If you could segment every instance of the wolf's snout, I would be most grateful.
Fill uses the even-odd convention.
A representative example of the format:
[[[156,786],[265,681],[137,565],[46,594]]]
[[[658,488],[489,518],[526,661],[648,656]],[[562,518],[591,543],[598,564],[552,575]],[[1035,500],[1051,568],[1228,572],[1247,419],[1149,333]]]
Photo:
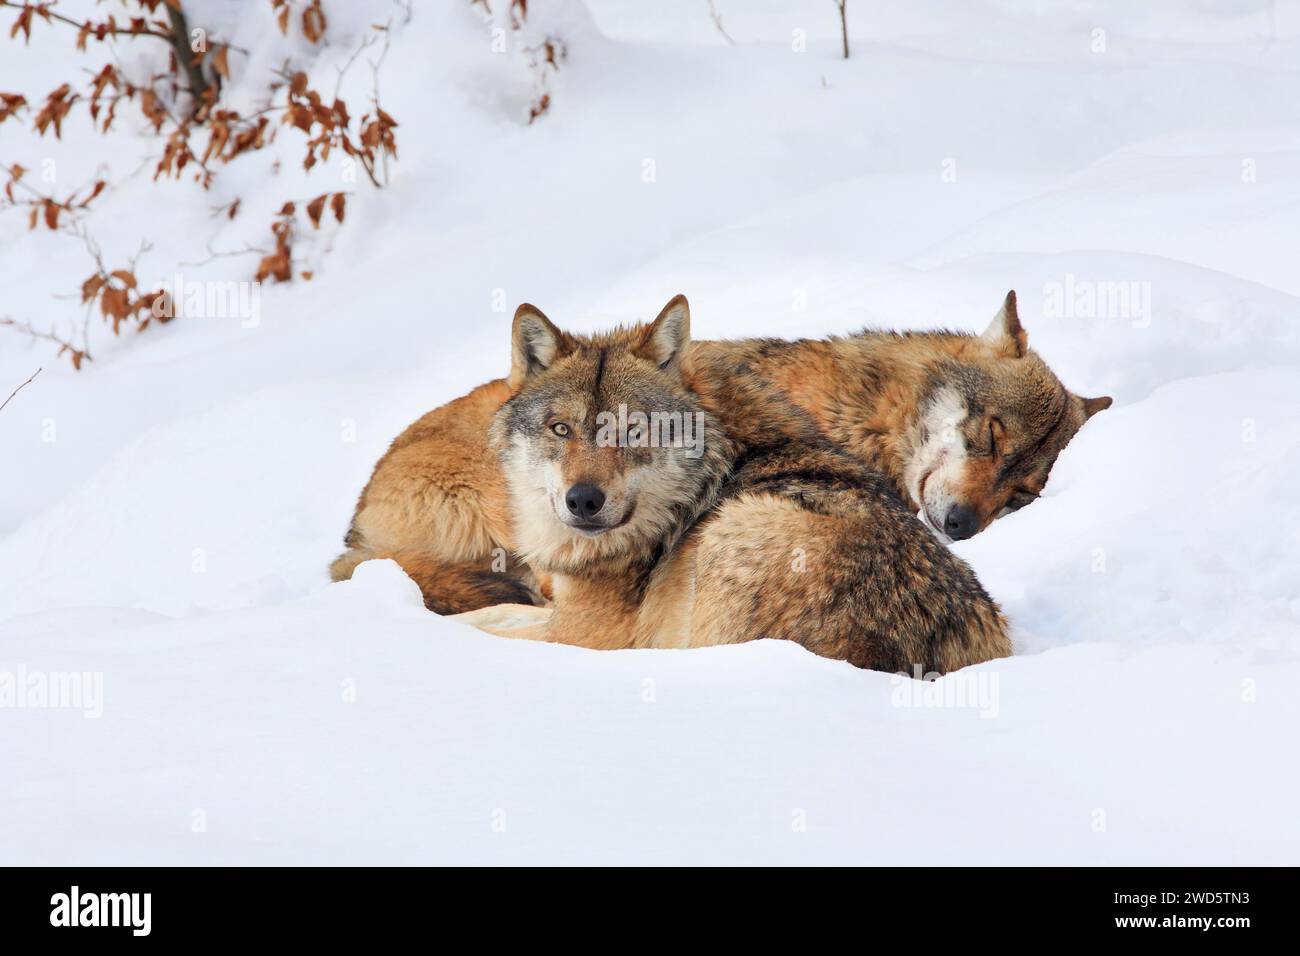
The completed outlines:
[[[587,483],[580,483],[572,486],[565,495],[565,504],[570,513],[577,518],[584,520],[590,520],[599,512],[605,503],[606,497],[603,491],[594,485]]]
[[[951,507],[945,516],[943,530],[948,537],[954,540],[963,540],[971,537],[978,531],[978,517],[974,509],[964,505],[956,504]]]

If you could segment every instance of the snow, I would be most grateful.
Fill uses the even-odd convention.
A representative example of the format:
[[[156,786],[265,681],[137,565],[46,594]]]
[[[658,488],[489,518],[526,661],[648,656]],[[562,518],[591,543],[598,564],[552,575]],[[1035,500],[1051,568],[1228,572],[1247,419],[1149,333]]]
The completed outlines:
[[[0,155],[34,169],[55,158],[60,184],[80,185],[103,163],[116,184],[89,222],[109,261],[123,261],[148,237],[141,279],[244,280],[256,259],[204,257],[264,239],[282,201],[348,188],[348,219],[303,244],[315,279],[261,290],[260,322],[198,317],[113,340],[100,329],[94,361],[79,373],[13,335],[1,340],[0,393],[45,369],[0,415],[0,673],[102,674],[102,715],[79,708],[0,707],[0,863],[650,862],[1211,864],[1300,862],[1294,804],[1300,676],[1300,399],[1300,216],[1299,3],[850,3],[853,59],[840,61],[833,4],[717,1],[733,47],[715,31],[703,1],[531,3],[534,35],[563,36],[570,56],[550,81],[551,112],[526,126],[533,81],[520,53],[493,54],[489,27],[466,2],[417,2],[409,25],[390,3],[326,4],[337,43],[321,51],[275,33],[266,9],[234,21],[224,3],[187,3],[252,55],[234,93],[252,102],[265,71],[293,55],[326,90],[370,22],[395,20],[380,86],[401,150],[387,190],[344,181],[337,166],[301,173],[298,137],[221,170],[212,194],[149,179],[156,142],[130,133],[100,140],[70,117],[60,144],[0,125]],[[922,685],[824,660],[780,641],[687,652],[597,652],[497,639],[427,614],[400,569],[377,561],[340,586],[326,580],[358,491],[389,439],[414,417],[506,369],[510,311],[525,299],[576,330],[650,316],[676,291],[690,295],[695,336],[818,335],[874,326],[981,328],[1013,286],[1033,345],[1075,391],[1117,398],[1061,455],[1044,499],[957,547],[1013,621],[1018,655]],[[83,248],[0,214],[1,315],[67,324],[79,313],[63,299],[90,270]],[[36,97],[68,78],[68,39],[37,23],[30,48],[6,44],[4,88]],[[1062,292],[1131,281],[1135,299],[1119,314],[1063,306]],[[346,77],[351,104],[369,95],[364,62]],[[212,220],[208,208],[240,197],[237,220]],[[149,53],[123,45],[124,63],[145,67]]]

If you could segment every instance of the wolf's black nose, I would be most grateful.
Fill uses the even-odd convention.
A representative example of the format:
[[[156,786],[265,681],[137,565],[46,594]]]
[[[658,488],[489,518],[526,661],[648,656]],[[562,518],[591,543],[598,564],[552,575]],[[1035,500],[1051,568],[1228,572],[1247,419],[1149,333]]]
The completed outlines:
[[[952,540],[962,540],[972,537],[977,531],[977,516],[975,510],[965,505],[955,505],[949,509],[944,521],[944,531]]]
[[[582,483],[571,487],[565,497],[565,502],[568,509],[574,516],[583,519],[592,519],[601,509],[605,501],[605,495],[602,490],[592,484]]]

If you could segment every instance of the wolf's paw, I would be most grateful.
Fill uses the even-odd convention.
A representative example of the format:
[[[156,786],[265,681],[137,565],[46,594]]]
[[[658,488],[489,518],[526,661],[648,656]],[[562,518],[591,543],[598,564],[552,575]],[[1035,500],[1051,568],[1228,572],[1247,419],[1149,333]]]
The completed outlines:
[[[501,604],[453,615],[449,619],[467,624],[498,636],[524,639],[545,640],[545,634],[553,609],[521,604]]]

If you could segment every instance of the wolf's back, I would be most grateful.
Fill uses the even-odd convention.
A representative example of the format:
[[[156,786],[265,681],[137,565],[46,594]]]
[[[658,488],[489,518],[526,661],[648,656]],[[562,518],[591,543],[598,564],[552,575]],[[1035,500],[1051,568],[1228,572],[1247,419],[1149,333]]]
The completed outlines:
[[[717,510],[696,530],[692,644],[730,643],[766,637],[793,640],[820,655],[876,670],[941,673],[1012,653],[1006,621],[971,570],[904,507],[889,482],[829,447],[788,446],[767,450],[742,463]]]

